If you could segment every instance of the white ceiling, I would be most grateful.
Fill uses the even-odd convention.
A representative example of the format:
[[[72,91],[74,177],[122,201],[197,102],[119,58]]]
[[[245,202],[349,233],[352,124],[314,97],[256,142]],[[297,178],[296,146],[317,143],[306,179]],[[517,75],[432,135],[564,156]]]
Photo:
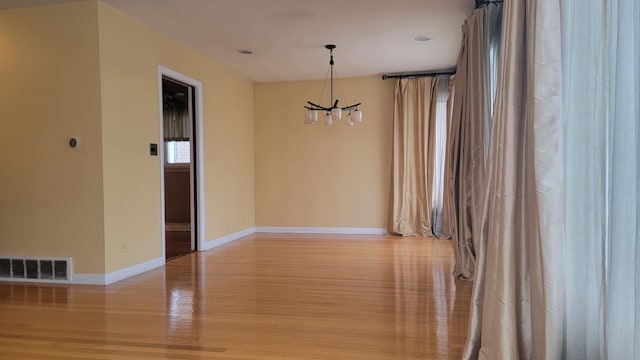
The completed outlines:
[[[455,66],[461,39],[461,28],[467,11],[473,8],[473,0],[179,0],[100,0],[104,3],[172,39],[257,82],[287,81],[325,78],[328,68],[328,52],[323,45],[332,43],[337,45],[334,55],[336,74],[341,77],[363,76],[397,72],[446,69]],[[70,0],[0,0],[0,8],[20,7],[65,2]],[[255,50],[254,55],[242,55],[237,51],[245,48]],[[414,41],[417,36],[429,36],[433,40],[425,42]]]

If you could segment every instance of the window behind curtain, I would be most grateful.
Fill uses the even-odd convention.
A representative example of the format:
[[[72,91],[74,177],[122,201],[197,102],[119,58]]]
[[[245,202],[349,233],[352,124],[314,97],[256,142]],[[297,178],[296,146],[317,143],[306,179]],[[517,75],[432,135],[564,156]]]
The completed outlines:
[[[443,203],[444,177],[445,158],[447,133],[447,103],[449,96],[449,77],[439,77],[437,93],[436,112],[436,119],[435,146],[432,195],[432,222],[432,231],[435,236],[440,236],[442,229]]]

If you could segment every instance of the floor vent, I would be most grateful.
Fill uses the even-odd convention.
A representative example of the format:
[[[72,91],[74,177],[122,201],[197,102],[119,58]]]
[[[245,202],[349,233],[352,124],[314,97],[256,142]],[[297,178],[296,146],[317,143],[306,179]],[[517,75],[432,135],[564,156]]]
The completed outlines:
[[[48,282],[69,282],[71,279],[71,258],[26,258],[6,257],[0,256],[0,281],[25,281]]]

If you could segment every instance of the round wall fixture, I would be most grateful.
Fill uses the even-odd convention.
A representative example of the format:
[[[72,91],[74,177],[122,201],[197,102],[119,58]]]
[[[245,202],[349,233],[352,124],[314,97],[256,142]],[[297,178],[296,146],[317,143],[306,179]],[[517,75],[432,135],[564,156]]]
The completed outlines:
[[[79,146],[80,142],[79,139],[75,138],[71,138],[70,140],[69,138],[69,145],[71,148],[75,148],[75,147]]]

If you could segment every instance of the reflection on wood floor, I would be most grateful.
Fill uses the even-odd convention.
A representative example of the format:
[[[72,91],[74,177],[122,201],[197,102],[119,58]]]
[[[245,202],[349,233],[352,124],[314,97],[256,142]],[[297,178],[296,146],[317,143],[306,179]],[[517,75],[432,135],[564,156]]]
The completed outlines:
[[[450,241],[427,238],[401,238],[366,236],[337,236],[256,234],[204,253],[193,253],[171,261],[164,267],[106,287],[35,285],[0,283],[0,358],[7,359],[304,359],[460,359],[466,335],[471,284],[452,278],[453,253]]]
[[[191,253],[191,231],[165,231],[165,244],[166,262],[180,256]]]

